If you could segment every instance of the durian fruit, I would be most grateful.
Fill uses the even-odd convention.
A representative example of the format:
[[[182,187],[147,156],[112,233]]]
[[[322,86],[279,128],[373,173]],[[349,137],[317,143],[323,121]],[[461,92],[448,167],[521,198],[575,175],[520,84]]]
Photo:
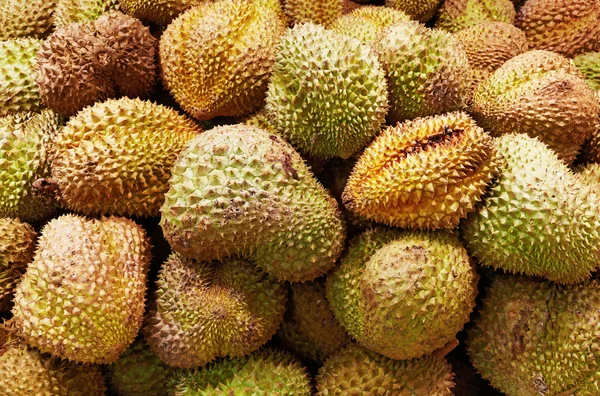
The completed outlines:
[[[516,56],[505,63],[477,88],[472,99],[470,111],[477,123],[487,131],[496,136],[508,133],[525,133],[533,137],[537,137],[558,153],[561,159],[570,164],[574,160],[586,139],[595,131],[600,108],[591,91],[571,61],[556,53],[535,50]]]
[[[597,194],[600,194],[600,164],[596,163],[590,163],[583,166],[577,167],[575,175],[585,184],[592,187]]]
[[[349,247],[340,264],[327,278],[327,296],[336,317],[352,337],[368,349],[393,359],[403,360],[421,357],[443,347],[452,341],[468,320],[477,294],[477,275],[472,267],[467,251],[455,235],[447,231],[401,231],[381,229],[375,229],[366,232],[352,240]]]
[[[33,258],[35,247],[36,233],[30,225],[22,222],[17,219],[0,217],[0,312],[6,311],[10,309],[10,302],[12,299],[14,289],[27,265]]]
[[[316,362],[320,364],[332,353],[349,343],[350,339],[345,330],[337,321],[326,298],[326,292],[324,278],[320,278],[312,282],[292,284],[290,303],[286,313],[286,317],[277,333],[283,347],[305,360]]]
[[[332,25],[330,29],[338,33],[356,38],[365,44],[372,45],[378,40],[384,29],[396,23],[409,21],[410,17],[401,11],[386,7],[370,6],[363,6],[337,19]]]
[[[579,55],[573,59],[574,64],[579,70],[582,74],[588,85],[592,89],[596,91],[600,91],[600,52],[592,52]]]
[[[99,367],[94,365],[83,365],[63,360],[45,355],[27,345],[17,338],[0,329],[0,394],[8,396],[23,396],[27,395],[44,396],[105,396],[106,387],[103,375]]]
[[[25,111],[38,111],[43,107],[40,96],[40,91],[35,81],[36,55],[42,43],[39,39],[26,37],[0,41],[0,118],[16,112]]]
[[[140,339],[133,344],[121,355],[117,361],[107,367],[107,378],[111,384],[111,388],[119,395],[126,396],[165,396],[169,393],[167,383],[174,370],[170,367],[150,351],[143,339]]]
[[[357,39],[328,30],[322,26],[306,23],[294,27],[284,35],[277,49],[276,61],[269,85],[266,108],[270,118],[281,134],[301,152],[316,158],[327,159],[335,157],[348,158],[368,144],[379,132],[384,123],[387,110],[387,94],[384,73],[376,56],[369,47]]]
[[[200,5],[185,12],[169,25],[160,40],[160,57],[161,75],[164,83],[181,107],[194,118],[206,120],[219,116],[237,116],[246,115],[258,110],[263,106],[267,84],[274,60],[275,47],[286,26],[281,10],[271,4],[269,0],[224,0]]]
[[[37,80],[44,104],[62,114],[72,116],[80,110],[99,101],[122,96],[135,97],[147,97],[153,90],[156,74],[155,52],[156,40],[150,33],[149,29],[133,18],[118,12],[101,15],[97,20],[84,23],[68,25],[55,31],[43,44],[37,56]]]
[[[569,286],[565,286],[520,276],[498,275],[489,288],[479,315],[474,322],[476,326],[469,331],[468,351],[472,362],[479,373],[495,387],[508,395],[530,396],[547,395],[596,395],[600,393],[600,370],[598,363],[600,356],[600,312],[597,308],[600,303],[600,284],[595,280]]]
[[[495,175],[497,167],[492,138],[465,113],[450,113],[445,115],[416,119],[385,130],[361,155],[349,178],[342,196],[343,203],[346,208],[368,219],[398,227],[420,229],[455,228],[463,217],[472,212]]]
[[[278,132],[276,128],[273,124],[264,108],[259,111],[249,116],[244,117],[241,121],[244,125],[252,126],[260,128],[270,133],[278,135]]]
[[[360,346],[353,344],[331,355],[320,369],[316,378],[317,396],[344,395],[408,395],[453,396],[452,390],[454,386],[453,376],[450,365],[443,358],[431,355],[411,360],[395,360],[387,358]]]
[[[2,2],[3,7],[0,16],[0,41],[8,40],[19,37],[42,38],[46,36],[50,31],[52,27],[52,17],[56,4],[56,0],[11,0]]]
[[[470,252],[484,265],[526,275],[542,276],[559,283],[573,283],[580,282],[587,278],[600,262],[600,218],[598,206],[599,198],[593,191],[583,185],[548,146],[536,139],[523,134],[508,134],[496,139],[496,146],[500,156],[499,173],[495,183],[476,212],[472,213],[462,225],[462,235]]]
[[[589,51],[600,51],[600,3],[596,0],[527,0],[520,9],[516,21],[516,25],[525,32],[531,48],[556,52],[568,57],[572,57],[578,54]]]
[[[342,16],[344,0],[322,0],[318,1],[308,0],[283,0],[283,9],[288,18],[291,25],[306,23],[311,22],[309,23],[319,24],[328,27],[338,18]]]
[[[174,367],[189,368],[203,366],[220,357],[241,357],[258,349],[275,334],[283,318],[287,296],[287,288],[246,260],[228,259],[222,262],[199,262],[173,253],[163,265],[158,278],[154,304],[149,313],[144,331],[145,338],[151,349],[161,360]]]
[[[96,20],[102,15],[109,12],[118,10],[119,6],[119,0],[54,0],[56,3],[56,8],[53,15],[54,19],[54,26],[58,28],[64,27],[72,23],[82,23]]]
[[[249,356],[238,358],[223,359],[213,363],[205,368],[184,371],[180,371],[170,382],[172,389],[171,396],[224,396],[231,395],[242,396],[269,395],[308,396],[312,395],[312,389],[310,377],[306,369],[288,353],[275,350],[265,349]]]
[[[281,138],[255,127],[242,125],[231,125],[213,128],[192,140],[180,155],[173,168],[169,191],[165,194],[165,202],[161,209],[161,226],[166,238],[174,250],[188,256],[207,261],[239,254],[249,258],[263,269],[281,280],[304,281],[315,279],[333,267],[343,248],[345,236],[343,222],[336,202],[316,180],[298,153]]]
[[[445,0],[439,12],[438,18],[435,23],[435,27],[450,32],[455,32],[485,21],[494,21],[514,24],[516,13],[512,0]]]
[[[146,279],[150,258],[150,247],[143,229],[130,220],[115,217],[91,219],[70,215],[64,215],[47,223],[42,230],[35,256],[18,286],[15,293],[12,323],[18,335],[28,344],[52,355],[78,362],[104,364],[114,362],[134,340],[141,326],[145,303]]]
[[[138,19],[147,24],[152,23],[164,26],[168,25],[171,21],[183,12],[192,7],[206,3],[213,0],[155,0],[151,1],[145,0],[118,0],[120,5],[120,10]]]
[[[390,95],[390,110],[387,118],[393,124],[407,120],[459,110],[463,107],[470,85],[470,71],[466,55],[456,39],[446,32],[429,29],[414,21],[394,24],[386,29],[375,46],[386,74]]]
[[[167,190],[172,167],[178,155],[185,147],[187,142],[202,132],[201,128],[186,117],[167,107],[138,99],[121,98],[96,104],[83,110],[73,117],[54,139],[52,165],[52,178],[48,183],[54,183],[58,189],[58,199],[65,208],[87,214],[109,214],[146,217],[159,215],[159,210],[164,201],[164,195]]]
[[[51,144],[52,137],[57,134],[62,125],[62,118],[52,111],[46,109],[38,113],[31,112],[23,113],[18,113],[0,118],[0,217],[16,217],[26,222],[36,222],[45,220],[53,214],[58,206],[53,198],[38,193],[34,187],[38,179],[48,177],[50,173],[49,165]]]
[[[408,15],[413,19],[422,22],[426,22],[432,19],[443,0],[385,0],[385,6],[402,11]]]

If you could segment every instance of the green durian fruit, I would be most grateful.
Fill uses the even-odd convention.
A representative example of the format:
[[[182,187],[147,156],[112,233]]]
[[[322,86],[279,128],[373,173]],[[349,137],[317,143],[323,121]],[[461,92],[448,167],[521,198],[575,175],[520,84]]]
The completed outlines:
[[[455,32],[485,21],[493,21],[511,24],[515,23],[516,12],[512,0],[445,0],[439,11],[438,17],[435,23],[435,27],[449,32]]]
[[[160,207],[164,201],[164,194],[169,188],[168,182],[173,164],[188,142],[202,132],[201,128],[186,117],[167,107],[138,99],[121,98],[96,104],[83,110],[71,119],[54,140],[51,168],[53,178],[47,183],[54,183],[58,189],[57,199],[66,208],[90,215],[109,214],[128,216],[158,216]]]
[[[413,19],[424,23],[432,19],[443,0],[385,0],[385,6],[402,11],[408,15]]]
[[[35,249],[36,233],[30,225],[22,222],[17,219],[0,217],[0,312],[9,310],[15,286],[19,281],[28,263],[32,260]]]
[[[180,155],[173,168],[169,191],[165,195],[165,202],[161,209],[161,226],[166,238],[174,250],[205,262],[238,254],[253,260],[258,266],[282,280],[303,281],[311,280],[323,274],[333,267],[343,248],[345,236],[340,212],[336,202],[316,180],[298,153],[281,138],[255,127],[243,125],[218,126],[194,138]]]
[[[55,212],[58,206],[53,198],[38,193],[35,188],[36,181],[48,177],[50,173],[49,164],[51,145],[52,140],[62,126],[62,118],[52,111],[47,109],[37,113],[18,113],[0,118],[0,217],[16,217],[26,222],[36,222],[45,220]]]
[[[116,391],[119,396],[167,396],[168,392],[168,388],[167,384],[169,377],[173,374],[174,370],[152,353],[142,338],[133,344],[121,355],[117,361],[107,367],[107,378],[111,384],[111,388]]]
[[[64,27],[72,23],[80,23],[97,20],[102,15],[109,12],[114,11],[119,9],[119,0],[54,0],[56,3],[56,8],[53,16],[54,18],[54,26],[58,28]]]
[[[499,171],[496,181],[476,212],[470,214],[461,227],[463,237],[470,252],[484,265],[511,272],[545,277],[559,283],[577,283],[587,278],[600,262],[600,212],[598,208],[599,197],[582,183],[578,179],[547,145],[524,134],[508,134],[496,139],[495,143],[499,156]]]
[[[275,395],[298,396],[310,396],[312,392],[310,376],[303,366],[287,353],[274,350],[263,350],[246,357],[220,360],[205,368],[179,372],[170,382],[172,389],[171,396],[226,396],[230,395],[243,396],[262,396]]]
[[[207,3],[212,0],[119,0],[120,10],[138,19],[147,24],[153,23],[164,26],[168,25],[171,21],[183,12],[192,7]]]
[[[600,395],[600,370],[598,363],[600,356],[600,284],[595,280],[575,285],[566,286],[521,276],[500,275],[495,277],[486,294],[483,305],[473,327],[469,332],[468,351],[472,362],[479,373],[495,387],[509,396],[569,395],[580,396]]]
[[[478,277],[473,268],[466,250],[458,238],[448,231],[401,231],[381,229],[374,229],[354,238],[340,265],[327,277],[327,297],[337,318],[351,336],[364,346],[389,358],[402,360],[416,358],[428,354],[454,340],[456,334],[469,320],[469,316],[475,304]]]
[[[579,70],[582,74],[587,83],[590,88],[596,91],[600,91],[600,52],[588,52],[590,53],[585,53],[578,56],[573,59],[574,64]]]
[[[151,349],[161,360],[174,367],[189,368],[205,365],[220,357],[241,357],[258,349],[275,334],[283,318],[287,296],[286,287],[247,261],[232,258],[222,262],[198,262],[173,253],[166,261],[159,274],[153,303],[144,330],[145,338]]]
[[[320,369],[316,378],[317,396],[344,395],[407,395],[450,396],[455,395],[452,391],[454,386],[452,368],[443,358],[431,355],[411,360],[394,360],[380,355],[365,348],[353,344],[331,355]]]
[[[268,88],[266,108],[270,118],[280,134],[301,152],[316,158],[326,159],[335,157],[348,158],[366,146],[379,132],[384,123],[387,110],[387,93],[384,74],[379,62],[370,48],[357,39],[328,30],[321,26],[305,22],[287,31],[277,48],[276,61]]]
[[[470,71],[466,55],[456,39],[448,33],[430,29],[414,21],[396,23],[384,30],[382,36],[374,45],[386,74],[390,97],[390,110],[387,119],[392,123],[459,110],[463,107],[470,87]]]
[[[140,329],[145,306],[146,278],[150,260],[150,246],[142,228],[130,220],[115,217],[91,219],[70,215],[64,215],[47,223],[42,230],[34,260],[28,266],[25,274],[16,289],[11,322],[19,336],[28,344],[55,356],[69,359],[77,362],[102,364],[114,362],[134,340]]]
[[[363,6],[339,18],[332,24],[331,29],[337,33],[353,37],[358,39],[365,44],[372,45],[378,40],[384,29],[396,23],[409,21],[410,17],[401,11],[386,7],[372,6]]]
[[[56,5],[56,0],[12,0],[2,2],[2,11],[0,14],[0,41],[8,40],[20,37],[41,38],[45,37],[52,30],[53,15]]]
[[[0,41],[0,118],[16,112],[31,111],[39,111],[43,106],[41,100],[39,89],[35,81],[36,71],[36,55],[42,43],[39,39],[24,37]]]

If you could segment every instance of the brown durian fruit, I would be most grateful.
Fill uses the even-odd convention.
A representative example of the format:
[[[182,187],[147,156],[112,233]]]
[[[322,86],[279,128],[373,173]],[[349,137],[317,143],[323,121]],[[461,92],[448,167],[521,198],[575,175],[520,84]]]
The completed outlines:
[[[283,3],[285,12],[291,25],[299,24],[309,22],[322,25],[328,27],[338,18],[343,14],[345,0],[284,0]]]

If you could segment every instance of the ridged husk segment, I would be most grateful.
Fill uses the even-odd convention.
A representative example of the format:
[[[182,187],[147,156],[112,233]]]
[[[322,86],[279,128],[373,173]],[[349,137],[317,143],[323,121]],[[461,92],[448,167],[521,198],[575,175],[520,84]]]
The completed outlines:
[[[55,0],[57,3],[54,15],[54,27],[59,28],[64,27],[72,23],[82,23],[96,20],[102,15],[119,9],[119,0]]]
[[[0,118],[18,112],[37,111],[43,108],[42,102],[40,96],[40,92],[35,80],[36,72],[36,55],[43,41],[38,39],[26,37],[5,40],[0,42]]]
[[[599,198],[593,189],[586,188],[548,146],[536,139],[523,134],[508,134],[496,139],[495,143],[500,159],[497,179],[477,211],[469,215],[466,221],[462,223],[461,231],[469,251],[484,265],[526,275],[542,276],[559,283],[573,283],[580,282],[587,278],[600,262],[600,219],[598,208]]]
[[[12,322],[18,335],[30,345],[56,356],[79,362],[104,364],[114,362],[134,340],[141,326],[145,303],[146,279],[150,258],[150,247],[143,229],[130,220],[116,217],[91,219],[70,215],[64,215],[47,223],[42,230],[33,262],[28,265],[26,272],[16,289]]]
[[[407,395],[453,396],[454,383],[451,367],[443,358],[431,355],[418,359],[400,361],[387,358],[360,346],[353,344],[333,354],[320,369],[316,378],[317,396],[341,395]]]
[[[199,262],[174,254],[167,259],[160,272],[154,297],[153,307],[149,313],[144,333],[151,350],[170,366],[185,368],[203,366],[220,357],[241,357],[257,350],[275,334],[283,318],[287,296],[286,287],[245,260],[231,259],[221,262]]]
[[[10,302],[12,299],[14,289],[27,265],[33,258],[35,249],[36,233],[30,225],[17,219],[9,218],[0,218],[0,312],[5,311],[10,309]]]
[[[180,155],[173,168],[169,191],[165,194],[165,203],[161,209],[161,228],[173,249],[185,255],[205,261],[224,258],[239,253],[253,260],[257,265],[281,280],[300,281],[312,280],[331,269],[342,250],[345,238],[344,227],[337,203],[316,180],[303,160],[293,147],[278,137],[253,126],[233,125],[213,128],[192,140]]]
[[[43,44],[37,56],[37,80],[44,104],[62,114],[72,116],[80,110],[99,101],[124,96],[146,98],[153,90],[156,77],[156,67],[155,56],[157,41],[140,21],[119,12],[112,12],[103,15],[94,21],[68,25],[55,31]]]
[[[33,187],[38,179],[48,177],[50,173],[49,164],[52,139],[59,131],[62,126],[62,118],[51,110],[46,109],[38,113],[31,112],[14,114],[0,118],[0,216],[17,218],[27,222],[36,222],[44,220],[51,216],[59,207],[53,198],[38,194]]]
[[[159,210],[164,201],[164,195],[169,188],[168,181],[171,175],[171,169],[179,154],[190,140],[202,132],[201,128],[188,118],[167,107],[138,99],[121,98],[96,104],[83,110],[71,119],[54,140],[52,159],[52,182],[58,186],[58,199],[65,208],[90,215],[109,214],[146,217],[159,215]]]
[[[164,26],[168,25],[171,21],[189,8],[213,1],[210,0],[127,0],[119,0],[120,10],[146,23],[153,23]]]
[[[411,17],[401,11],[386,7],[370,6],[363,6],[339,18],[331,25],[330,29],[338,33],[353,37],[358,39],[365,44],[373,45],[378,40],[384,29],[396,23],[409,21]]]
[[[163,34],[160,41],[160,63],[163,82],[184,110],[193,117],[203,121],[219,116],[239,116],[249,114],[263,107],[267,84],[274,60],[275,47],[286,27],[281,11],[267,0],[248,1],[244,0],[226,0],[206,3],[188,10],[171,23]]]
[[[392,124],[410,119],[459,110],[463,107],[470,87],[470,71],[466,55],[456,39],[446,32],[429,29],[413,20],[388,27],[375,45],[378,56],[386,74],[389,92],[390,109],[387,118]]]
[[[0,335],[0,393],[4,395],[69,396],[105,396],[106,388],[104,378],[99,367],[94,365],[85,365],[74,363],[48,356],[28,346],[18,338],[6,333]],[[0,333],[4,332],[0,328]]]
[[[422,22],[427,22],[434,16],[443,0],[386,0],[385,3],[386,6],[403,12],[410,16],[413,19]]]
[[[0,41],[8,40],[19,37],[43,38],[51,31],[53,20],[52,18],[56,4],[56,0],[13,0],[3,2],[2,12],[0,15]]]
[[[600,3],[595,0],[528,0],[520,9],[516,21],[516,25],[525,32],[531,48],[556,52],[568,57],[572,57],[578,54],[589,51],[600,51]]]
[[[343,327],[337,321],[326,298],[326,291],[324,277],[314,281],[305,283],[296,283],[291,286],[291,296],[285,318],[277,334],[284,347],[303,359],[312,361],[321,364],[330,354],[343,347],[350,342],[350,338]]]
[[[266,395],[310,396],[312,392],[311,380],[307,371],[292,355],[281,351],[266,349],[245,357],[230,359],[223,359],[213,363],[205,368],[179,372],[170,382],[173,396],[195,395],[200,396],[219,396],[236,395],[243,396]]]
[[[584,141],[594,133],[600,110],[592,90],[589,88],[572,62],[558,54],[547,51],[533,50],[517,56],[506,62],[476,89],[471,105],[470,111],[477,123],[487,131],[496,136],[508,133],[525,133],[533,137],[537,137],[558,153],[561,159],[568,163],[572,162],[579,152]]]
[[[380,130],[385,121],[387,109],[387,94],[384,73],[376,56],[370,48],[357,39],[328,30],[321,26],[306,22],[291,29],[283,37],[277,49],[276,61],[269,85],[266,108],[270,118],[281,134],[301,152],[320,159],[327,159],[335,157],[348,158],[367,145]]]
[[[288,18],[291,25],[299,24],[308,22],[322,25],[328,27],[338,18],[342,16],[344,0],[322,0],[318,1],[308,0],[283,0],[283,9]]]
[[[576,56],[573,60],[574,64],[579,70],[582,74],[588,85],[592,89],[596,91],[600,91],[600,52],[589,52]]]
[[[516,13],[512,0],[445,0],[439,11],[438,18],[435,23],[435,27],[449,32],[455,32],[485,21],[494,21],[514,24]]]
[[[496,160],[492,138],[465,113],[450,113],[446,115],[416,119],[387,129],[373,141],[358,160],[347,182],[342,198],[345,207],[365,218],[390,225],[405,228],[423,229],[454,228],[468,213],[472,212],[496,173]]]
[[[542,394],[553,395],[597,395],[600,391],[600,371],[598,364],[600,357],[600,313],[597,308],[600,303],[600,284],[594,280],[571,286],[560,286],[552,283],[526,277],[501,275],[496,277],[487,291],[483,306],[473,328],[469,332],[468,350],[472,363],[481,375],[495,387],[508,395],[537,396]]]
[[[352,337],[365,347],[390,358],[402,360],[416,358],[428,354],[454,340],[456,333],[462,329],[475,305],[478,278],[472,266],[466,250],[456,236],[447,231],[399,231],[374,228],[353,239],[340,264],[327,278],[327,298],[336,317]]]

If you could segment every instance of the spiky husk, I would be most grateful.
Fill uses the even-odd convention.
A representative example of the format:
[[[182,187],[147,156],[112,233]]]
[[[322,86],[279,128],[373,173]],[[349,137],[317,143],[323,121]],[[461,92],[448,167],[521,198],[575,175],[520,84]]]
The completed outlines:
[[[422,22],[426,22],[433,18],[443,0],[386,0],[385,3],[386,6],[403,12],[410,16],[413,19]]]
[[[388,27],[396,23],[409,21],[410,17],[401,11],[386,7],[370,6],[363,6],[339,18],[332,24],[331,29],[337,33],[353,37],[358,39],[365,44],[372,45],[378,40],[384,30]]]
[[[436,20],[435,27],[450,32],[455,32],[485,21],[495,21],[513,24],[516,16],[514,5],[511,0],[445,0],[439,12],[438,19]]]
[[[318,1],[308,0],[284,0],[283,3],[284,4],[283,9],[289,19],[289,23],[293,25],[309,22],[322,25],[328,27],[337,19],[342,15],[344,0],[322,0]]]
[[[41,38],[45,37],[51,30],[53,21],[52,17],[56,6],[56,0],[10,0],[2,3],[2,11],[0,14],[0,41],[8,40],[20,37]]]
[[[578,56],[573,59],[574,64],[579,70],[582,74],[587,83],[590,88],[596,91],[600,91],[600,52],[592,52],[588,53],[585,53]]]
[[[72,23],[82,23],[96,20],[102,15],[109,12],[119,10],[119,0],[56,0],[57,2],[56,8],[54,14],[54,26],[58,28],[64,27]]]

